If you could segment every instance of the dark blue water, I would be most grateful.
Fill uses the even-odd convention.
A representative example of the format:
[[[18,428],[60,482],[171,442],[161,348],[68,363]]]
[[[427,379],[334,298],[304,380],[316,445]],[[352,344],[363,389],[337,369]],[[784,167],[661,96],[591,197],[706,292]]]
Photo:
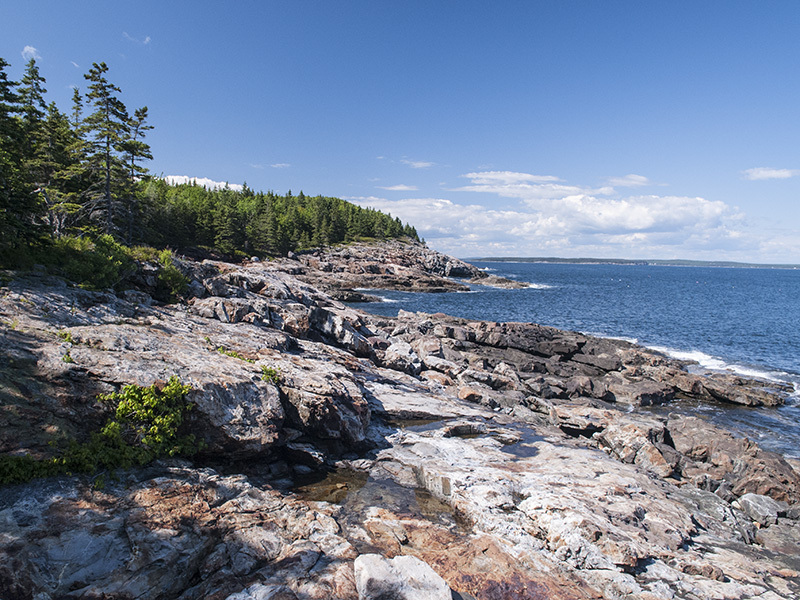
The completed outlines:
[[[395,316],[398,310],[437,312],[478,320],[531,322],[603,336],[626,338],[678,357],[696,360],[704,367],[789,382],[800,391],[800,269],[730,268],[626,265],[475,262],[477,266],[494,274],[530,283],[532,287],[516,290],[501,290],[474,285],[469,293],[431,294],[377,291],[386,301],[360,306],[370,312]],[[787,406],[779,409],[743,409],[714,406],[691,407],[714,420],[736,428],[766,447],[800,458],[800,408],[796,394],[788,399]]]

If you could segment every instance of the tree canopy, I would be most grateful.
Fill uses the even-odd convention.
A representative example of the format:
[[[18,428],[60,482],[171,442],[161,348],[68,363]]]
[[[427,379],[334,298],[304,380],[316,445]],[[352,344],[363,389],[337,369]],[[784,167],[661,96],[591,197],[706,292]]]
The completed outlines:
[[[97,239],[102,234],[128,245],[141,244],[164,248],[203,248],[231,256],[243,255],[276,256],[297,250],[361,240],[406,237],[419,240],[416,229],[391,216],[332,197],[254,192],[245,185],[241,191],[229,189],[209,189],[193,184],[172,185],[149,174],[146,163],[154,157],[144,137],[152,128],[146,106],[134,110],[132,116],[121,99],[122,90],[109,80],[107,63],[95,63],[85,76],[88,92],[74,91],[70,113],[64,113],[53,103],[46,103],[46,82],[33,58],[27,64],[20,82],[11,81],[5,71],[10,65],[0,57],[0,266],[14,265],[28,250],[67,237]]]

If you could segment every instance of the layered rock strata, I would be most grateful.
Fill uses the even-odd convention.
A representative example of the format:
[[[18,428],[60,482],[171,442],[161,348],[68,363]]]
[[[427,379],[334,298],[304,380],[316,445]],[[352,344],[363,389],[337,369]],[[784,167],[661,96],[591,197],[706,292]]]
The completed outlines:
[[[15,598],[369,598],[369,591],[391,589],[401,598],[441,584],[419,561],[445,582],[454,598],[794,598],[800,591],[800,475],[787,460],[698,418],[664,410],[676,398],[759,407],[778,405],[788,391],[759,381],[691,373],[680,363],[625,342],[605,340],[525,323],[472,322],[443,315],[401,313],[397,318],[375,317],[353,310],[287,272],[286,264],[182,263],[194,294],[187,304],[160,306],[139,290],[121,295],[83,291],[47,277],[13,277],[0,290],[0,427],[0,452],[52,456],[54,439],[82,438],[104,421],[108,407],[96,398],[130,383],[149,385],[176,375],[191,386],[191,429],[207,446],[193,462],[170,460],[118,474],[99,490],[85,477],[60,477],[0,489],[0,598]],[[280,376],[263,378],[264,368]]]

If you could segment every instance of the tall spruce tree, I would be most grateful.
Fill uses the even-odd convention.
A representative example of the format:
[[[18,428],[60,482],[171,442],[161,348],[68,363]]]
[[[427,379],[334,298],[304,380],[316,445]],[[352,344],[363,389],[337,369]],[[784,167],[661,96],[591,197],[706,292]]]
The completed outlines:
[[[94,63],[88,74],[84,75],[85,79],[91,83],[86,97],[89,104],[94,107],[94,111],[85,118],[84,124],[88,145],[88,168],[97,180],[88,197],[88,206],[90,215],[97,212],[104,213],[105,219],[104,229],[106,234],[114,234],[114,218],[115,198],[124,187],[126,179],[121,146],[128,137],[129,119],[126,107],[115,95],[122,91],[106,79],[108,67],[105,62]]]
[[[126,195],[127,229],[126,242],[131,245],[133,238],[133,227],[138,206],[138,181],[148,174],[148,169],[141,164],[144,160],[152,160],[152,154],[149,145],[143,141],[147,131],[152,130],[153,126],[147,124],[148,108],[145,106],[135,110],[133,117],[128,119],[127,136],[120,146],[124,157],[127,176]]]
[[[28,159],[32,158],[37,152],[37,146],[42,143],[41,137],[43,121],[45,116],[46,106],[44,95],[47,91],[44,86],[46,81],[41,75],[35,59],[31,58],[27,65],[18,90],[22,112],[23,134],[23,147]]]
[[[42,143],[37,152],[31,173],[35,175],[37,188],[47,208],[47,220],[54,237],[61,237],[75,224],[81,208],[82,180],[83,142],[71,126],[68,116],[60,112],[53,101],[48,106],[42,129]]]
[[[10,65],[0,57],[0,263],[9,264],[19,258],[29,245],[38,241],[41,235],[41,228],[37,219],[39,212],[39,203],[26,174],[25,165],[25,140],[23,120],[19,115],[23,112],[21,101],[16,89],[16,82],[9,80],[5,70]]]

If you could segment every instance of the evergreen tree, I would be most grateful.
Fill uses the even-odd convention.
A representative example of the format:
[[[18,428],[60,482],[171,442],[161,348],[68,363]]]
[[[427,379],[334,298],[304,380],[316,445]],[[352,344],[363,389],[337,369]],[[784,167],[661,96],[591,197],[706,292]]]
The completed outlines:
[[[6,264],[18,258],[26,247],[40,239],[41,228],[38,224],[39,205],[36,195],[27,179],[25,168],[25,142],[23,121],[18,115],[23,112],[21,101],[16,89],[17,83],[9,80],[5,70],[10,65],[0,57],[0,263]]]
[[[72,107],[72,120],[71,124],[75,132],[78,132],[82,126],[83,100],[78,87],[73,88]]]
[[[44,95],[47,91],[44,86],[46,80],[41,76],[35,59],[31,58],[27,64],[25,72],[18,90],[22,112],[22,117],[24,141],[23,147],[28,159],[37,152],[35,146],[42,143],[41,137],[43,121],[45,116],[46,105]]]
[[[124,155],[125,164],[127,175],[126,205],[127,217],[127,244],[132,243],[133,235],[133,226],[136,215],[137,205],[137,182],[149,172],[140,162],[153,159],[149,145],[143,141],[147,131],[154,128],[147,123],[148,110],[146,106],[136,110],[133,117],[128,119],[127,127],[128,137],[120,144],[120,148]]]
[[[108,68],[105,62],[94,63],[88,74],[84,75],[85,79],[90,82],[87,100],[95,110],[85,118],[84,122],[86,134],[88,138],[88,167],[97,180],[97,185],[89,194],[89,213],[100,212],[105,214],[105,234],[112,234],[114,230],[114,213],[115,195],[118,195],[125,182],[125,167],[121,154],[121,145],[128,137],[129,119],[126,107],[115,95],[122,91],[106,79]]]
[[[81,184],[83,153],[83,143],[73,129],[67,116],[59,111],[54,102],[50,103],[43,123],[41,137],[42,142],[38,149],[30,170],[47,210],[47,220],[53,235],[58,238],[67,233],[68,229],[76,222],[81,206],[80,201],[82,190]]]

